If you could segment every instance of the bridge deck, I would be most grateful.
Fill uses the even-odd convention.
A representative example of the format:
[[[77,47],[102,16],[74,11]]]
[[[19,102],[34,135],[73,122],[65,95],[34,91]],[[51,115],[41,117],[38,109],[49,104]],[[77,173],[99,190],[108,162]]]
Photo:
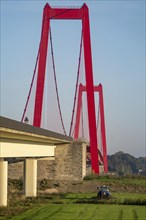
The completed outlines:
[[[69,137],[64,135],[33,126],[26,124],[10,119],[0,116],[0,158],[27,157],[33,157],[54,156],[54,149],[58,144],[62,144],[72,142],[72,138]]]

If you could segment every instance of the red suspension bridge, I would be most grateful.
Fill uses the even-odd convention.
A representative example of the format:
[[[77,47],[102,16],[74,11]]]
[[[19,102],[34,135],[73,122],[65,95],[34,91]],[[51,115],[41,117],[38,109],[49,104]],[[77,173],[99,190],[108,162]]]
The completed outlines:
[[[104,113],[104,106],[102,85],[95,86],[93,80],[92,58],[90,36],[90,32],[89,13],[87,5],[85,4],[80,8],[53,8],[47,3],[44,8],[43,14],[42,25],[41,37],[32,80],[29,92],[23,114],[21,122],[27,122],[35,126],[39,127],[43,127],[43,120],[46,121],[47,119],[43,119],[44,115],[45,92],[45,88],[47,80],[46,72],[51,75],[52,74],[51,82],[50,87],[54,85],[56,96],[49,99],[49,105],[51,109],[51,101],[56,99],[56,105],[58,109],[59,117],[57,123],[60,123],[64,134],[67,135],[67,132],[65,128],[62,112],[57,80],[55,64],[52,36],[50,22],[53,18],[54,20],[61,19],[72,19],[81,20],[82,24],[80,48],[79,54],[77,74],[75,88],[75,93],[74,95],[72,112],[69,131],[68,135],[74,138],[74,140],[79,140],[80,138],[84,138],[89,141],[91,160],[92,171],[95,173],[99,173],[99,166],[102,165],[104,166],[104,172],[107,173],[108,171],[107,157],[106,146],[106,135]],[[49,64],[50,66],[47,72],[47,55],[49,49],[50,53],[51,60]],[[84,77],[85,78],[81,77],[81,69],[83,69]],[[97,101],[95,101],[95,94],[97,94]],[[56,115],[54,115],[53,119],[55,122]],[[54,112],[54,109],[49,112]],[[48,88],[47,92],[48,94],[49,90]],[[50,123],[49,119],[47,123]],[[85,133],[85,127],[87,128]],[[85,124],[85,119],[86,121],[86,127]]]

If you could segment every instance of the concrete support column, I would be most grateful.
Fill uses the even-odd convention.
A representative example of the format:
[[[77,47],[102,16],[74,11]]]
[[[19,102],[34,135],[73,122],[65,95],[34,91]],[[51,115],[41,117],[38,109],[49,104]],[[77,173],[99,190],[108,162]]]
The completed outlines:
[[[37,194],[37,160],[35,159],[26,159],[24,163],[24,192],[26,197],[35,197]]]
[[[7,196],[8,180],[8,162],[3,160],[2,158],[0,161],[0,206],[7,206]]]

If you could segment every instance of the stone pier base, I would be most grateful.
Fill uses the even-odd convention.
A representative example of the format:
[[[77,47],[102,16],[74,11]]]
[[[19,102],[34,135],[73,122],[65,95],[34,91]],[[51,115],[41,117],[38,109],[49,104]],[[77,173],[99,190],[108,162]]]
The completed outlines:
[[[86,144],[79,142],[75,142],[71,144],[59,145],[58,145],[55,150],[55,160],[53,161],[38,161],[38,168],[39,166],[38,173],[38,179],[40,180],[44,178],[48,179],[61,180],[82,180],[86,174]]]
[[[47,158],[44,160],[37,160],[37,179],[40,180],[44,179],[57,180],[68,180],[79,181],[83,179],[86,174],[86,144],[81,142],[74,142],[70,144],[57,145],[55,149],[55,156],[54,160],[47,160]],[[9,166],[9,170],[8,174],[10,179],[16,179],[23,178],[23,171],[24,167],[23,162],[19,162],[21,163],[10,164]]]

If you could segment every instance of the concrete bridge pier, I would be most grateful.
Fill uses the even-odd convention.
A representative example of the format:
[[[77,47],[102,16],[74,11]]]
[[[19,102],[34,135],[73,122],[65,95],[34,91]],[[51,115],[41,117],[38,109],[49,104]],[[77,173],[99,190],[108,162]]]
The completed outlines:
[[[37,194],[37,160],[33,158],[28,158],[30,159],[25,159],[24,164],[24,193],[26,197],[35,197]]]
[[[28,158],[30,159],[25,159],[24,164],[24,193],[26,197],[35,197],[37,194],[37,160],[33,158]],[[0,206],[7,206],[7,202],[8,186],[8,161],[4,161],[4,159],[0,159]]]
[[[5,159],[0,159],[0,206],[7,206],[7,195],[8,179],[8,162],[6,161],[3,160]]]

